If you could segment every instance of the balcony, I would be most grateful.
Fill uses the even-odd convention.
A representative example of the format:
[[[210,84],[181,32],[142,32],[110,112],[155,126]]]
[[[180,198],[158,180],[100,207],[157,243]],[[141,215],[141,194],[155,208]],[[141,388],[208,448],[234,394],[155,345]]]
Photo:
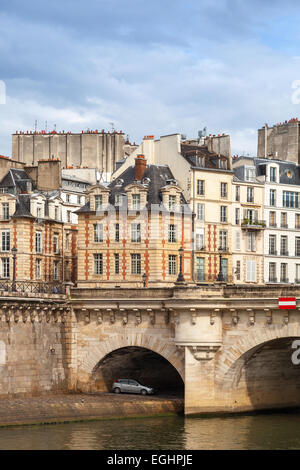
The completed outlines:
[[[277,227],[277,223],[270,223],[269,226],[269,228],[276,228]]]
[[[265,219],[260,221],[258,220],[253,220],[246,218],[242,220],[242,229],[253,230],[260,230],[265,229],[266,225]]]
[[[271,250],[270,248],[269,253],[269,255],[276,256],[277,256],[277,251],[275,250]]]
[[[288,228],[288,224],[283,224],[282,222],[281,227],[282,228]]]
[[[281,277],[280,280],[281,283],[289,283],[289,279],[285,277]]]
[[[65,294],[65,286],[61,282],[57,281],[58,282],[52,281],[47,282],[29,281],[15,281],[0,279],[0,291],[9,292],[14,292],[26,294]]]
[[[196,244],[195,251],[206,251],[206,247],[201,245],[202,246],[197,246]]]
[[[203,273],[197,273],[196,271],[195,276],[195,281],[198,283],[213,283],[217,282],[218,273],[209,275],[207,274],[203,275]],[[223,274],[225,279],[225,282],[228,283],[233,283],[233,276],[231,275],[227,275]]]
[[[287,250],[281,250],[280,252],[280,256],[289,256],[289,254]]]
[[[275,277],[270,277],[268,282],[271,283],[277,283],[277,278]]]

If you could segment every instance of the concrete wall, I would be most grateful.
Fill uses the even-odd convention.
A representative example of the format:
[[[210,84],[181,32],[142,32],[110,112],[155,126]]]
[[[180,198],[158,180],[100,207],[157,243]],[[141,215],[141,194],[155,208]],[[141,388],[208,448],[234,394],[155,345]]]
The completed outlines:
[[[39,160],[53,157],[57,157],[61,160],[63,168],[74,166],[97,168],[106,174],[110,174],[114,171],[116,162],[123,158],[124,154],[124,134],[116,132],[112,134],[108,133],[88,132],[84,132],[80,134],[62,133],[54,133],[49,134],[43,133],[21,134],[23,133],[13,134],[12,139],[12,158],[19,162],[23,162],[29,165],[35,165]]]
[[[265,126],[258,130],[258,139],[257,156],[261,158],[279,159],[285,161],[291,161],[299,164],[300,162],[299,158],[300,154],[299,141],[300,138],[299,133],[299,122],[295,120],[291,120],[291,121],[275,125],[272,127]]]

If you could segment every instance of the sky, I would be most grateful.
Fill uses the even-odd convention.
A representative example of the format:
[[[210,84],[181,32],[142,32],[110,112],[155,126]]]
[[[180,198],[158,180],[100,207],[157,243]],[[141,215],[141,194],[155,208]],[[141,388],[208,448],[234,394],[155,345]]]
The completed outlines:
[[[178,132],[192,138],[204,127],[212,134],[230,133],[232,153],[256,155],[257,129],[267,123],[271,125],[300,115],[300,60],[299,39],[300,4],[298,0],[273,0],[138,0],[50,0],[0,0],[0,154],[11,155],[11,134],[18,130],[34,130],[37,120],[37,130],[52,129],[78,132],[89,129],[121,130],[138,144],[145,134],[158,136]],[[4,103],[4,84],[6,91]]]

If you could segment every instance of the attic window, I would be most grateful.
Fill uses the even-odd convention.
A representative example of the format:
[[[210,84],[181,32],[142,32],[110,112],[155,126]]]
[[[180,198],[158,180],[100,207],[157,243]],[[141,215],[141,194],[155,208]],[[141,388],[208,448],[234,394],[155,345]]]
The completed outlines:
[[[173,179],[168,179],[166,182],[167,185],[177,185],[177,180]]]

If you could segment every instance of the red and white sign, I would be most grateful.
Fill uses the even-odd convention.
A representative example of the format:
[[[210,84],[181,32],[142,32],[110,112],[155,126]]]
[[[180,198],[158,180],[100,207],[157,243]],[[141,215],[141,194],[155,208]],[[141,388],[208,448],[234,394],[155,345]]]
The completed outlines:
[[[278,299],[278,303],[279,309],[296,309],[296,298],[294,297],[282,297]]]

